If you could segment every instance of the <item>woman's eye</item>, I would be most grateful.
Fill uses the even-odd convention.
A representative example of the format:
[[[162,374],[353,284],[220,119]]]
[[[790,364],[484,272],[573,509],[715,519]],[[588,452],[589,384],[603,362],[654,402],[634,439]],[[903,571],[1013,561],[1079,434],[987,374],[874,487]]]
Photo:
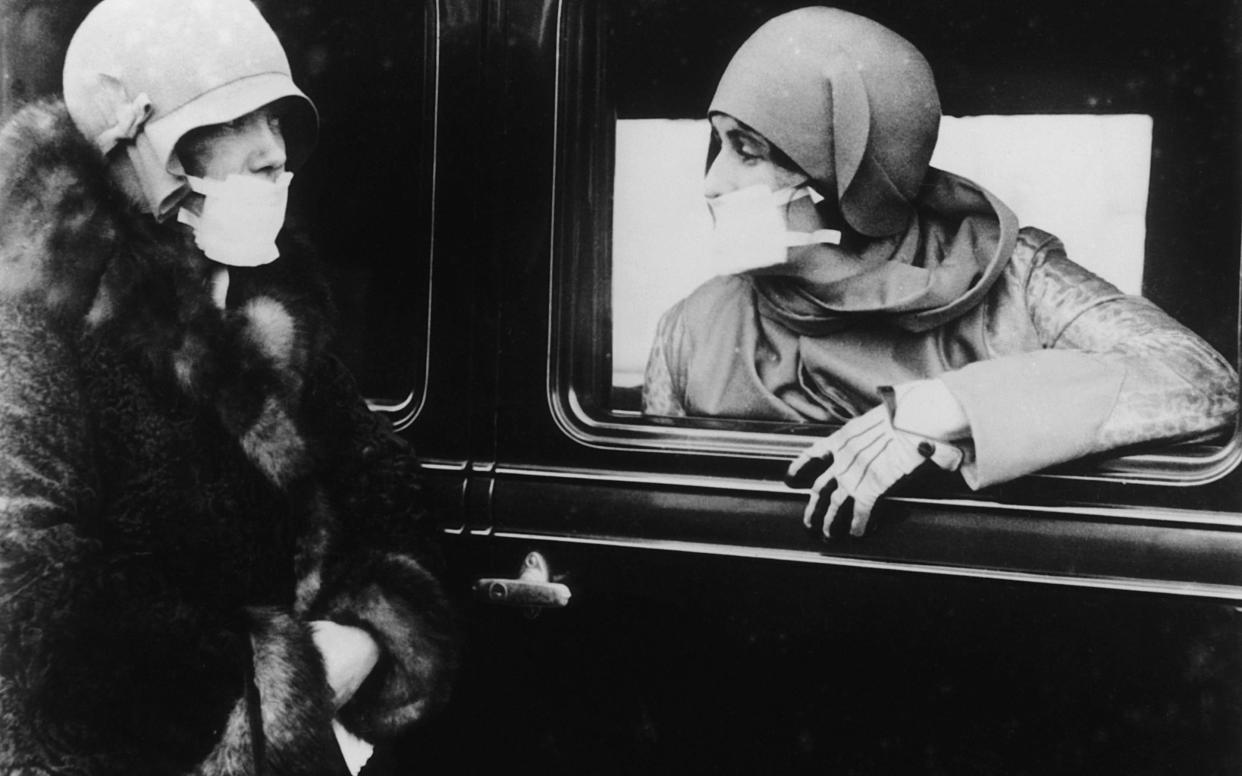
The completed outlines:
[[[743,145],[737,148],[736,151],[739,157],[745,162],[749,162],[761,159],[762,155],[756,149]]]

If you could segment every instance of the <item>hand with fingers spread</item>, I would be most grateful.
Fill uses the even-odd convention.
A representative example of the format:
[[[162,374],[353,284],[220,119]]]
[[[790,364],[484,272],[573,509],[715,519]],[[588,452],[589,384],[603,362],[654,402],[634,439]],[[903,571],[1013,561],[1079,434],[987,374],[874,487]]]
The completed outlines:
[[[804,523],[810,531],[822,526],[823,537],[827,539],[835,522],[848,520],[850,535],[861,536],[866,532],[872,511],[878,499],[921,466],[930,461],[942,470],[957,470],[963,458],[963,452],[952,444],[896,428],[893,424],[896,404],[893,389],[887,386],[880,388],[884,403],[847,423],[835,433],[809,447],[790,464],[785,481],[793,487],[810,487],[812,492],[804,514]]]

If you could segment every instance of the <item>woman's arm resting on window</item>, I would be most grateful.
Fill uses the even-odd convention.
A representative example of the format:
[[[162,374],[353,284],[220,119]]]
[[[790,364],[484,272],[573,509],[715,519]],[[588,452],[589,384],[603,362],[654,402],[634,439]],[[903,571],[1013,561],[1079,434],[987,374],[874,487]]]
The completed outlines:
[[[1207,343],[1145,299],[1122,294],[1115,287],[1068,260],[1058,241],[1051,241],[1030,258],[1024,288],[1028,314],[1044,349],[979,362],[940,377],[968,415],[977,460],[963,467],[963,474],[973,488],[1001,482],[1051,466],[1125,445],[1149,441],[1181,439],[1223,428],[1236,416],[1237,374]]]
[[[978,362],[939,377],[898,386],[893,428],[939,442],[971,438],[977,455],[960,466],[965,480],[975,488],[1005,481],[1054,465],[1137,442],[1178,439],[1225,427],[1236,414],[1237,376],[1227,362],[1201,339],[1143,298],[1128,296],[1066,259],[1059,243],[1051,241],[1027,260],[1023,285],[1027,310],[1043,349]],[[853,477],[847,472],[850,462],[867,460],[867,452],[841,461],[864,418],[875,419],[873,410],[804,452],[790,467],[790,478],[813,489],[803,519],[812,528],[822,519],[825,536],[834,517],[850,499],[854,508],[853,532],[860,532],[858,513],[862,503],[862,527],[876,499],[907,474],[913,458],[890,472],[883,460],[901,451],[895,445]]]
[[[970,436],[969,421],[961,405],[941,380],[930,379],[915,381],[896,386],[896,409],[892,423],[895,428],[937,440],[950,441],[960,440]]]
[[[862,536],[867,530],[872,510],[880,497],[925,465],[932,464],[943,470],[957,470],[964,455],[950,440],[967,434],[961,409],[946,388],[936,381],[920,381],[894,389],[883,386],[880,390],[885,403],[853,419],[832,435],[813,444],[791,463],[786,476],[787,482],[794,487],[810,486],[811,494],[804,512],[804,525],[808,530],[821,532],[826,540],[847,529],[852,536]],[[905,411],[906,420],[938,435],[934,437],[899,428],[895,421],[902,416],[901,401],[909,401],[916,409]],[[837,522],[848,524],[837,528]]]

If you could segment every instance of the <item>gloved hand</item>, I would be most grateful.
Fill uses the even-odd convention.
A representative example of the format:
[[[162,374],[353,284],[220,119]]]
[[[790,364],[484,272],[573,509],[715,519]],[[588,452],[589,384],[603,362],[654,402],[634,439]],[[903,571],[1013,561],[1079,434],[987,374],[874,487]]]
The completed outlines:
[[[335,708],[339,709],[349,701],[379,660],[379,648],[369,633],[357,627],[343,625],[327,620],[316,620],[310,622],[312,640],[323,657],[327,681],[333,692]]]
[[[793,487],[810,487],[812,492],[804,514],[804,525],[811,531],[822,525],[823,537],[829,538],[834,519],[847,517],[846,504],[851,503],[850,535],[862,536],[867,528],[872,510],[878,499],[904,478],[929,461],[944,470],[955,470],[962,464],[963,452],[952,444],[897,429],[892,425],[895,403],[891,387],[882,387],[881,393],[884,403],[851,420],[830,436],[811,445],[792,462],[786,474],[786,483]]]

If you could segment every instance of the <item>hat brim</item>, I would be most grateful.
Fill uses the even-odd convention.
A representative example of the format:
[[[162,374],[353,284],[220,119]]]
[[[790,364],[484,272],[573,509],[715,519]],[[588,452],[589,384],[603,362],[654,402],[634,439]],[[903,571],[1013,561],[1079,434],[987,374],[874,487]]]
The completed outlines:
[[[290,166],[297,166],[306,159],[316,140],[318,117],[314,104],[285,73],[269,72],[245,77],[225,84],[205,93],[165,115],[147,123],[143,129],[158,157],[162,160],[166,171],[174,175],[184,175],[184,170],[174,152],[176,145],[185,134],[194,129],[230,121],[279,100],[288,99],[302,107],[301,116],[286,130]]]

